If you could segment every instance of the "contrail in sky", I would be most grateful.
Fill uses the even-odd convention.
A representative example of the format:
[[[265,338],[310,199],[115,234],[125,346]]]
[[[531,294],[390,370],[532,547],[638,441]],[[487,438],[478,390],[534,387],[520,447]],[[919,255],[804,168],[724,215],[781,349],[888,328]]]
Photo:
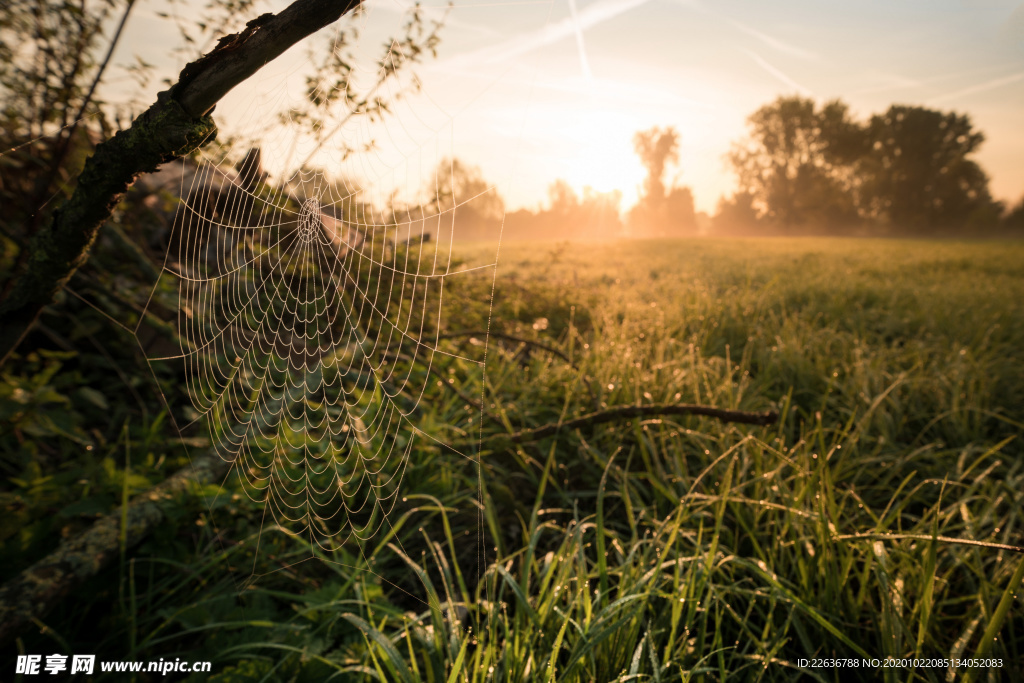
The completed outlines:
[[[813,92],[809,89],[801,85],[780,70],[769,63],[756,53],[752,51],[744,49],[747,54],[764,69],[772,75],[798,92],[805,97],[809,97],[813,96]]]
[[[419,9],[425,17],[433,21],[443,21],[445,26],[459,28],[487,35],[496,35],[497,31],[491,28],[463,21],[453,17],[451,12],[445,11],[429,5],[419,5]],[[411,0],[390,0],[386,2],[379,2],[372,4],[372,10],[398,13],[403,15],[416,8],[416,4]]]
[[[579,52],[581,66],[585,79],[589,81],[593,79],[593,75],[591,71],[585,47],[583,35],[583,29],[580,23],[575,0],[568,0],[572,18],[575,24],[575,30],[576,40]]]
[[[933,103],[957,98],[1002,87],[1019,81],[1024,80],[1024,71],[1011,75],[995,79],[959,90],[932,98],[929,101]]]
[[[734,20],[729,20],[732,25],[739,30],[751,36],[756,38],[768,46],[780,52],[806,60],[817,60],[818,56],[800,47],[773,37],[746,25]]]
[[[520,35],[497,45],[490,46],[455,56],[446,61],[449,66],[468,64],[476,66],[482,63],[506,63],[515,58],[555,43],[648,3],[651,0],[602,0],[569,17],[547,25],[533,32]]]

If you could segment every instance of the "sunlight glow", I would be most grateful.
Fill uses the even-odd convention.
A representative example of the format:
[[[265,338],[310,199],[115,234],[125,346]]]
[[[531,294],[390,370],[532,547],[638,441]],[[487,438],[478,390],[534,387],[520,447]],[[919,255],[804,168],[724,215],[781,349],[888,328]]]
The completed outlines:
[[[564,143],[561,174],[581,196],[587,185],[599,192],[621,191],[623,196],[622,207],[627,208],[636,202],[639,187],[645,174],[643,167],[633,150],[631,140],[635,122],[632,117],[619,112],[588,109],[571,114],[550,129],[551,137],[560,140]]]

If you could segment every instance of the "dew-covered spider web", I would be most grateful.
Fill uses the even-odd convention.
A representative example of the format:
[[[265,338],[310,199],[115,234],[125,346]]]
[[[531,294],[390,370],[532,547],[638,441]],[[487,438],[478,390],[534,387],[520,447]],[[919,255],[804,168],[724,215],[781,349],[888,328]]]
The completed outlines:
[[[392,531],[416,485],[409,475],[426,448],[480,469],[474,440],[480,429],[480,406],[465,405],[455,423],[425,426],[421,417],[427,396],[445,382],[481,394],[486,360],[487,335],[458,346],[443,339],[447,319],[467,306],[452,287],[467,277],[484,283],[472,305],[487,314],[476,325],[487,330],[502,220],[465,220],[483,214],[479,207],[495,203],[493,186],[463,197],[451,176],[459,117],[417,84],[409,43],[398,40],[382,47],[373,29],[429,40],[431,15],[420,17],[421,31],[411,27],[410,14],[371,10],[355,20],[347,18],[309,42],[305,56],[287,55],[221,102],[215,115],[226,135],[202,149],[197,158],[169,165],[148,182],[168,187],[179,201],[166,235],[166,259],[147,308],[169,318],[160,298],[173,300],[180,349],[145,350],[153,372],[176,373],[186,385],[187,403],[172,409],[182,435],[202,435],[218,458],[231,464],[229,478],[265,512],[261,534],[280,531],[308,543],[312,554],[324,558],[345,547],[356,557],[367,545]],[[460,254],[460,244],[477,241],[470,258]],[[367,30],[355,35],[352,21]]]

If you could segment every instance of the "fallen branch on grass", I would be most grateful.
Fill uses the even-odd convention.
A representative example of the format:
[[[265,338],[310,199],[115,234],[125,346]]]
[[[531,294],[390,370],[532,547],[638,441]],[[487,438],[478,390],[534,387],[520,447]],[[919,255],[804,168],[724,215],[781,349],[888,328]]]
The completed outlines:
[[[40,618],[72,590],[102,570],[118,557],[122,551],[135,546],[166,518],[168,511],[180,504],[179,496],[193,487],[220,482],[231,465],[215,455],[209,455],[184,468],[159,485],[136,497],[125,510],[118,510],[99,520],[86,532],[61,542],[56,551],[39,561],[0,587],[0,644],[19,635],[32,620]]]
[[[778,420],[778,413],[773,411],[765,412],[749,412],[723,409],[710,406],[686,404],[656,404],[644,405],[620,406],[593,413],[560,423],[553,423],[540,427],[507,434],[496,434],[486,438],[485,441],[507,440],[517,443],[536,441],[553,435],[562,430],[575,430],[630,418],[653,418],[672,415],[695,415],[709,417],[725,422],[765,426],[773,424]]]

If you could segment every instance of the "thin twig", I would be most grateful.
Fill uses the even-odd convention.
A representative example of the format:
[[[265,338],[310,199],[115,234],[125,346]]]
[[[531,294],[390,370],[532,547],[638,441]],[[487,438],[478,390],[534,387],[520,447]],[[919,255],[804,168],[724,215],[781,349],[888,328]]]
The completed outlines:
[[[947,543],[975,546],[1021,553],[1024,553],[1024,547],[966,539],[941,536],[933,536],[925,534],[895,534],[879,532],[872,533],[846,534],[832,537],[836,540],[874,539],[901,540],[937,541]]]
[[[541,342],[499,332],[489,331],[459,331],[455,332],[443,333],[438,335],[438,339],[448,339],[460,337],[493,337],[519,343],[538,348],[558,357],[571,364],[572,362],[568,355],[557,349]]]
[[[647,418],[669,415],[697,415],[714,418],[724,422],[728,422],[766,426],[773,424],[778,420],[778,413],[773,411],[761,413],[730,410],[701,405],[683,404],[655,404],[649,405],[620,406],[593,413],[560,423],[553,423],[541,427],[508,434],[498,434],[491,436],[486,440],[499,440],[503,439],[518,443],[538,440],[555,434],[561,430],[573,430],[634,417]]]
[[[129,16],[135,4],[135,0],[129,0],[121,17],[107,50],[106,54],[97,71],[86,94],[73,118],[71,123],[66,129],[62,129],[58,135],[54,157],[52,161],[50,176],[43,188],[44,193],[51,186],[62,163],[70,147],[70,143],[77,130],[79,123],[84,119],[85,111],[93,99],[96,90],[111,60]]]

